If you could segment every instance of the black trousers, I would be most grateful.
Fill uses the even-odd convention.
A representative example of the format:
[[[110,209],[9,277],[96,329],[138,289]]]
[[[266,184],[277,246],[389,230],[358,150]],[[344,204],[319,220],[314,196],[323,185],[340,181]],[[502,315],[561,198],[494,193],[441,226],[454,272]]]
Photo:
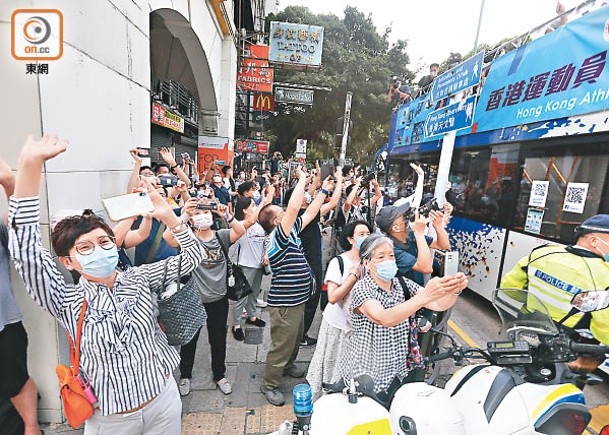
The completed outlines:
[[[316,290],[315,294],[311,296],[307,302],[305,307],[304,320],[304,336],[306,336],[313,322],[318,305],[320,300],[321,290],[321,286],[323,281],[322,270],[322,264],[310,264],[311,269],[313,273],[316,284]]]
[[[225,363],[226,355],[227,322],[229,307],[228,298],[224,297],[218,301],[210,303],[203,303],[208,316],[206,326],[208,334],[208,339],[210,344],[212,373],[214,381],[218,381],[225,377],[226,367]],[[180,364],[180,372],[182,378],[192,378],[192,371],[195,359],[196,347],[200,332],[200,329],[193,339],[188,343],[181,347],[180,354],[181,359]]]

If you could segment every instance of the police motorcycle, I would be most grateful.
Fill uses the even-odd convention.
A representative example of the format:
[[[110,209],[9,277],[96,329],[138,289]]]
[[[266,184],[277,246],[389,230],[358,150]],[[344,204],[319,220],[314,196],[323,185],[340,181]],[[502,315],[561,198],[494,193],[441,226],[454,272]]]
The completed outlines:
[[[494,291],[493,303],[502,321],[501,340],[488,342],[486,349],[460,346],[450,334],[435,331],[448,337],[451,344],[447,350],[428,357],[428,362],[452,359],[457,366],[478,359],[484,363],[467,365],[456,371],[443,389],[423,382],[406,383],[396,391],[388,411],[376,398],[372,379],[367,375],[326,386],[328,393],[312,403],[309,385],[301,384],[294,389],[294,411],[298,420],[293,423],[286,422],[275,435],[302,434],[309,435],[364,435],[480,435],[497,434],[530,435],[534,434],[567,435],[582,434],[591,419],[582,390],[575,385],[595,384],[603,381],[593,374],[578,375],[571,373],[564,364],[576,360],[579,355],[600,356],[609,353],[609,346],[578,342],[556,325],[543,304],[536,296],[524,289],[498,289]],[[609,308],[609,291],[593,291],[576,295],[572,302],[572,313],[597,311]]]

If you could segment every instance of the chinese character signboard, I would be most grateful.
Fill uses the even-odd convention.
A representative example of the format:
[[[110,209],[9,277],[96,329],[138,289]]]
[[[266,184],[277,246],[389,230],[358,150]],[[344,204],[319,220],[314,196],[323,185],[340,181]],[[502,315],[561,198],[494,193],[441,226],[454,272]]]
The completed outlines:
[[[484,57],[484,52],[480,52],[465,61],[459,65],[444,73],[438,77],[432,82],[431,95],[431,102],[434,103],[468,88],[477,85],[480,81]]]
[[[173,113],[156,103],[152,103],[152,122],[161,126],[183,133],[184,131],[184,119],[181,117]]]
[[[243,60],[243,65],[237,70],[237,86],[242,90],[249,90],[266,93],[272,93],[273,77],[273,69],[269,66],[269,60],[248,58]]]
[[[268,141],[247,139],[241,140],[236,140],[236,150],[239,152],[256,152],[260,154],[267,154],[269,149],[270,142]]]
[[[246,44],[245,49],[244,57],[248,58],[261,59],[268,59],[269,55],[269,45],[262,45]]]
[[[426,137],[442,134],[452,131],[461,129],[472,126],[476,96],[471,96],[466,99],[431,112],[427,117],[424,127]]]
[[[313,106],[313,101],[314,91],[312,90],[280,87],[275,87],[275,101],[277,102],[305,105]]]
[[[609,33],[607,28],[608,8],[601,8],[563,26],[558,30],[502,56],[493,63],[479,100],[476,113],[477,131],[484,131],[605,110],[609,107],[609,73],[606,68]]]
[[[424,129],[424,125],[429,114],[434,111],[434,106],[429,106],[429,94],[402,105],[398,110],[396,127],[396,140],[392,147],[400,147],[415,144],[421,142],[425,138]]]
[[[319,26],[314,26],[302,24],[278,22],[272,21],[270,27],[270,39],[269,60],[272,62],[285,63],[298,65],[317,66],[321,66],[323,43],[323,36],[324,28]]]
[[[270,112],[274,111],[274,105],[275,101],[272,94],[253,94],[253,103],[252,107],[257,111],[266,111]]]

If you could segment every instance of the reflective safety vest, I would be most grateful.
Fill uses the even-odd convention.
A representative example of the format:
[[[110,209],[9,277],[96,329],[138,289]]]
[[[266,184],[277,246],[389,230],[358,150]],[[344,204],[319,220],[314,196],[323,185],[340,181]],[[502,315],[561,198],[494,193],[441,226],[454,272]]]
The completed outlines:
[[[504,276],[501,282],[501,288],[527,288],[530,294],[535,296],[544,304],[553,320],[560,321],[571,309],[571,299],[580,292],[599,290],[606,290],[609,286],[609,263],[598,257],[587,257],[568,252],[563,246],[548,245],[535,249],[530,256],[523,257],[513,269]],[[590,329],[596,339],[605,344],[609,344],[609,308],[591,313]],[[582,319],[584,313],[578,313],[563,322],[564,326],[572,328]],[[529,299],[527,308],[535,309],[533,300]]]

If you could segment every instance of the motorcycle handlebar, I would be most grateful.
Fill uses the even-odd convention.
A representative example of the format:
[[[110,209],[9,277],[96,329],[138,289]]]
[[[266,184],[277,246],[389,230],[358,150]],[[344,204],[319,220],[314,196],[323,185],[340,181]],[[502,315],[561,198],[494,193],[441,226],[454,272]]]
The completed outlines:
[[[583,343],[571,342],[570,347],[573,352],[580,353],[595,355],[603,355],[609,353],[609,346],[593,344],[587,344]]]
[[[451,351],[436,354],[425,358],[425,363],[430,363],[442,360],[448,359],[454,356],[454,350],[449,350]]]

